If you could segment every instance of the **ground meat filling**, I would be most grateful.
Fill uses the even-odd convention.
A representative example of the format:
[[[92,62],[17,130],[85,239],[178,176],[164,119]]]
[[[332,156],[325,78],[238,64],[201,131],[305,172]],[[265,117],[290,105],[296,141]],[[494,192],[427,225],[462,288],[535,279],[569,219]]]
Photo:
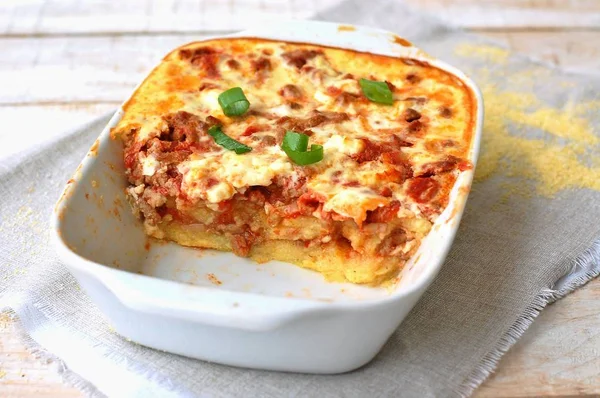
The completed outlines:
[[[282,54],[282,58],[290,65],[298,69],[302,68],[310,60],[323,53],[320,51],[304,49],[298,49],[292,51],[286,52]]]
[[[232,251],[239,256],[248,256],[254,245],[272,237],[267,237],[266,225],[279,232],[277,239],[298,240],[308,246],[332,243],[341,246],[348,246],[357,253],[371,252],[383,256],[407,256],[408,247],[415,236],[401,228],[398,214],[402,207],[399,201],[393,199],[392,184],[407,184],[407,194],[427,213],[429,204],[442,188],[435,176],[464,167],[459,159],[451,156],[444,160],[430,163],[417,170],[413,169],[403,148],[409,147],[426,132],[428,118],[423,118],[419,111],[427,99],[423,97],[407,97],[408,106],[399,118],[403,125],[392,129],[376,130],[390,137],[388,141],[377,141],[364,138],[361,152],[350,155],[357,163],[380,162],[387,166],[386,175],[381,177],[389,186],[377,188],[379,194],[391,201],[387,205],[368,211],[362,226],[336,212],[324,212],[325,197],[307,188],[310,169],[300,167],[293,178],[289,176],[276,176],[269,186],[252,186],[219,204],[192,203],[181,190],[182,178],[177,167],[194,153],[204,153],[220,149],[207,132],[212,126],[224,124],[217,118],[209,116],[204,119],[185,111],[170,113],[162,118],[163,123],[154,136],[144,143],[131,142],[125,149],[125,161],[131,186],[127,189],[134,208],[156,237],[162,238],[159,223],[193,224],[200,231],[215,232],[229,237]],[[253,108],[247,115],[267,118],[275,125],[250,122],[241,135],[252,140],[254,149],[280,145],[287,129],[312,136],[312,129],[330,123],[341,123],[350,119],[348,113],[313,110],[303,117],[281,116]],[[219,65],[238,71],[243,65],[210,47],[179,50],[180,59],[189,62],[210,79],[220,78]],[[325,72],[308,61],[323,55],[322,51],[301,49],[282,53],[281,57],[288,66],[318,82],[323,80]],[[285,83],[278,91],[284,103],[292,109],[300,109],[309,101],[300,86]],[[368,99],[364,95],[348,92],[330,85],[325,91],[339,108]],[[273,71],[273,64],[266,54],[250,59],[249,66],[257,82],[262,83]],[[206,178],[199,182],[198,189],[207,190],[219,183],[215,178]],[[422,77],[410,72],[405,78],[409,84],[418,84]],[[452,118],[452,110],[446,106],[437,109],[442,118]],[[199,91],[217,88],[209,80],[199,85]],[[358,181],[338,181],[345,187],[359,187]],[[396,93],[402,91],[386,80],[387,88]],[[431,142],[430,146],[449,146],[447,142]],[[418,61],[406,60],[409,65],[421,65]],[[353,75],[344,75],[348,79],[354,79]],[[273,129],[275,134],[263,134]]]
[[[204,71],[209,78],[218,78],[220,75],[218,68],[218,64],[220,55],[218,51],[210,47],[201,47],[193,49],[183,49],[178,52],[181,59],[188,61],[197,68]]]
[[[269,58],[263,57],[259,58],[251,61],[252,68],[255,73],[258,73],[266,71],[270,71],[272,68],[271,62],[270,62]]]
[[[255,75],[257,80],[256,81],[259,85],[263,83],[270,73],[272,69],[272,65],[270,59],[267,57],[260,57],[257,59],[253,59],[250,61],[251,65],[251,68]]]
[[[285,130],[292,130],[298,132],[303,132],[308,130],[308,129],[329,123],[339,123],[348,120],[349,118],[348,114],[341,112],[326,112],[317,110],[313,110],[306,118],[297,118],[285,116],[278,119],[276,123]]]
[[[441,117],[447,118],[451,118],[453,113],[451,109],[447,107],[442,107],[439,109],[439,113]]]
[[[302,93],[301,89],[297,86],[292,84],[288,84],[284,86],[279,90],[279,93],[285,100],[290,101],[297,101],[301,100],[303,96]]]
[[[168,128],[157,137],[153,138],[138,150],[139,156],[156,158],[161,165],[150,175],[143,175],[140,162],[136,162],[128,178],[133,185],[129,188],[134,207],[150,229],[159,237],[161,232],[156,226],[162,222],[175,221],[182,224],[192,224],[201,230],[217,232],[229,236],[233,253],[240,256],[248,256],[253,245],[264,240],[264,225],[256,223],[256,214],[266,214],[266,222],[273,227],[284,225],[286,221],[302,218],[310,219],[315,232],[300,238],[293,233],[281,238],[302,241],[306,247],[321,244],[348,244],[357,252],[364,252],[369,242],[356,240],[356,225],[349,229],[347,219],[338,215],[328,215],[317,220],[314,215],[323,213],[324,197],[307,189],[308,176],[300,174],[296,179],[288,176],[277,177],[270,186],[249,187],[243,194],[238,193],[230,200],[219,203],[217,208],[203,209],[213,214],[209,223],[203,224],[190,212],[186,212],[185,201],[180,190],[182,177],[176,166],[191,154],[206,135],[207,127],[220,121],[215,118],[204,120],[185,112],[178,112],[165,117]],[[401,228],[394,227],[393,220],[399,209],[399,204],[394,201],[391,205],[369,212],[365,225],[374,227],[377,232],[376,243],[376,252],[383,256],[399,252],[408,238]],[[346,117],[337,114],[316,115],[297,123],[306,126],[313,126],[331,119]],[[204,181],[207,190],[218,181]]]
[[[344,216],[323,212],[324,197],[306,188],[309,169],[298,169],[302,172],[294,178],[287,176],[276,177],[271,185],[251,187],[214,207],[206,207],[201,221],[193,214],[198,204],[190,205],[181,190],[182,176],[176,167],[194,152],[203,153],[219,148],[208,134],[209,127],[223,124],[219,119],[211,116],[203,119],[184,110],[163,116],[165,127],[144,144],[136,143],[126,150],[126,162],[129,166],[130,197],[138,214],[158,238],[162,232],[156,226],[161,223],[173,221],[229,236],[232,251],[239,256],[248,256],[254,244],[265,241],[264,223],[257,223],[257,214],[264,214],[268,225],[282,231],[289,231],[281,226],[294,220],[310,220],[311,232],[304,231],[301,236],[292,228],[288,235],[283,234],[280,239],[300,240],[307,246],[330,243],[341,245],[347,244],[359,254],[368,250],[382,256],[402,256],[407,243],[414,238],[398,225],[397,215],[401,207],[398,200],[368,212],[365,221],[360,228]],[[455,170],[461,160],[451,156],[444,160],[428,164],[415,174],[402,148],[412,146],[402,135],[393,134],[389,141],[380,142],[364,139],[363,151],[351,156],[359,163],[378,161],[392,166],[386,178],[391,182],[401,184],[408,180],[408,195],[418,203],[425,205],[438,193],[440,186],[433,176]],[[281,130],[292,130],[312,134],[310,129],[328,123],[337,123],[348,120],[349,116],[342,112],[326,112],[315,110],[303,118],[281,117],[275,121]],[[250,136],[260,146],[278,145],[278,140],[273,136],[255,133],[270,129],[268,125],[252,124],[241,135]],[[403,116],[408,124],[408,132],[420,129],[420,113],[409,107]],[[284,98],[296,100],[302,97],[301,91],[293,85],[286,85],[279,92]],[[207,179],[201,189],[207,189],[218,183],[216,179]],[[391,197],[392,190],[388,187],[382,187],[381,196]],[[147,171],[144,164],[149,159],[158,165]],[[369,238],[358,238],[358,230],[367,231]],[[346,182],[344,186],[356,186],[351,182]],[[206,218],[206,211],[213,215]],[[432,210],[424,207],[425,213]]]
[[[161,134],[161,138],[167,141],[194,142],[198,141],[199,136],[207,131],[207,125],[198,117],[190,113],[183,111],[181,111],[176,113],[167,115],[164,119],[169,126],[167,134]]]
[[[452,171],[456,169],[461,159],[453,156],[448,156],[445,160],[429,163],[424,166],[419,174],[419,177],[430,177],[435,175]]]
[[[162,216],[166,213],[164,208],[175,198],[180,198],[183,194],[181,190],[182,176],[176,167],[194,152],[204,152],[218,148],[207,132],[210,126],[221,123],[218,119],[210,116],[204,120],[193,114],[183,111],[165,115],[162,120],[166,123],[166,128],[155,137],[150,139],[144,144],[136,143],[125,149],[125,154],[131,154],[132,158],[126,162],[128,180],[132,185],[128,190],[133,205],[139,215],[143,217],[147,225],[155,226],[162,220]],[[151,170],[144,170],[144,162],[156,163]]]
[[[336,100],[335,104],[338,106],[346,106],[352,103],[360,100],[364,98],[364,97],[358,94],[356,94],[348,92],[341,92],[340,94],[336,96]]]
[[[404,117],[405,121],[410,122],[412,122],[421,118],[421,114],[417,111],[411,108],[407,108],[404,112]]]

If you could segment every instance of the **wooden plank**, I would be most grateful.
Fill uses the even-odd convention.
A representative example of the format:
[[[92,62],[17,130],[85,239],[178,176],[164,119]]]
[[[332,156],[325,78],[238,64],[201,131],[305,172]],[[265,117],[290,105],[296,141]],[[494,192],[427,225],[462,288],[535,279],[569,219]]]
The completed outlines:
[[[588,285],[545,309],[524,336],[502,359],[496,373],[477,390],[475,398],[510,397],[532,398],[536,397],[595,396],[600,389],[600,327],[600,280],[595,280]],[[82,396],[77,390],[62,383],[52,364],[41,361],[28,353],[19,336],[17,325],[5,316],[0,319],[0,396],[39,397],[77,397]]]
[[[554,32],[528,31],[512,32],[479,32],[482,34],[504,43],[513,51],[529,55],[535,58],[543,60],[555,66],[570,72],[579,73],[600,74],[600,31],[583,31],[579,32],[559,31]]]
[[[596,279],[583,288],[546,308],[525,334],[501,361],[496,373],[482,385],[475,396],[480,398],[494,397],[581,396],[596,396],[600,390],[600,280]]]
[[[258,2],[250,0],[135,0],[124,2],[104,0],[94,2],[40,0],[18,1],[6,1],[0,5],[0,34],[5,36],[82,34],[86,35],[104,33],[153,33],[216,32],[237,30],[275,20],[312,17],[317,11],[326,9],[344,0],[294,1],[262,0]],[[469,28],[497,29],[502,28],[551,28],[600,29],[600,2],[592,0],[531,0],[527,1],[511,0],[485,0],[485,7],[480,0],[405,0],[417,8],[432,12],[438,17],[454,25]]]
[[[3,62],[0,66],[0,115],[6,126],[19,126],[19,131],[31,131],[35,140],[47,139],[115,107],[148,70],[166,51],[179,44],[205,35],[209,30],[242,28],[256,10],[256,3],[245,0],[192,1],[188,0],[113,2],[95,2],[95,6],[82,1],[6,0],[0,4],[0,46],[3,50]],[[600,341],[600,280],[593,283],[546,309],[525,335],[502,360],[497,372],[476,392],[478,397],[514,396],[519,397],[579,395],[593,397],[600,389],[599,353]],[[512,49],[539,56],[557,65],[580,71],[590,68],[600,72],[599,2],[594,0],[485,0],[485,5],[479,0],[405,0],[422,9],[433,11],[437,16],[457,25],[475,28],[506,42]],[[82,396],[77,390],[63,385],[50,364],[41,363],[27,353],[12,326],[4,327],[0,318],[0,396],[38,397],[43,396]],[[263,0],[258,4],[264,8],[264,18],[303,17],[308,12],[329,6],[340,0],[300,1]],[[0,147],[0,155],[18,151],[19,147]],[[11,129],[2,129],[0,136],[12,134]],[[562,27],[579,31],[555,31]],[[239,14],[231,19],[228,13]],[[502,32],[488,32],[502,28]],[[125,37],[132,34],[142,37]],[[31,35],[41,36],[32,40]]]
[[[478,393],[480,397],[509,396],[532,397],[542,395],[554,396],[581,394],[591,394],[600,387],[596,372],[598,368],[593,356],[597,357],[595,349],[600,343],[593,332],[600,323],[599,281],[595,281],[586,288],[553,305],[544,312],[524,337],[506,356],[502,361],[497,374],[485,383]],[[138,80],[126,78],[131,74],[139,73],[160,58],[163,51],[151,51],[150,44],[164,41],[164,46],[169,48],[177,43],[190,40],[188,35],[151,38],[148,44],[140,44],[149,38],[132,37],[113,39],[123,41],[123,51],[116,49],[117,57],[108,59],[102,56],[108,47],[103,38],[95,38],[90,45],[89,39],[66,38],[38,39],[28,41],[43,49],[36,62],[34,57],[16,57],[17,61],[3,65],[8,70],[34,67],[30,72],[32,76],[36,74],[35,67],[53,67],[57,70],[74,65],[86,64],[92,66],[87,72],[94,74],[95,79],[82,80],[84,87],[109,89],[122,79],[134,85]],[[121,98],[114,101],[108,96],[105,104],[87,103],[8,106],[0,107],[0,118],[10,126],[20,125],[21,131],[52,136],[112,109],[120,102]],[[4,381],[0,378],[0,390],[24,396],[39,396],[43,394],[65,396],[76,390],[54,390],[57,381],[48,375],[48,380],[31,365],[27,365],[28,360],[24,362],[16,361],[11,368],[5,360],[1,361],[4,372],[19,376],[18,372],[24,368],[26,384],[11,385],[11,390],[4,390]],[[539,43],[545,40],[535,32],[519,34],[511,33],[493,35],[498,38],[506,40],[516,49],[538,52],[546,46]],[[560,64],[565,57],[575,60],[582,49],[575,46],[583,40],[578,34],[564,33],[563,47],[552,44],[552,48],[564,48],[555,55]],[[101,70],[116,68],[117,77],[106,84],[97,80],[105,78]],[[123,59],[134,60],[134,67],[117,65]],[[27,41],[15,40],[14,48],[27,47]],[[15,333],[3,334],[0,338],[16,341]],[[29,358],[21,345],[19,358]],[[561,340],[563,335],[569,335],[568,345]],[[44,130],[39,130],[39,120],[44,120]],[[598,49],[594,48],[589,54],[593,59]],[[49,374],[54,374],[43,365],[39,367]],[[81,44],[72,44],[71,40],[81,40]],[[70,92],[63,90],[57,98]],[[61,45],[64,52],[55,52]],[[599,42],[588,38],[582,41]],[[52,40],[60,44],[48,45]],[[1,133],[10,134],[5,128]],[[590,38],[597,37],[594,32]],[[569,314],[578,314],[575,318]]]
[[[593,0],[486,0],[405,0],[409,4],[432,13],[449,24],[465,28],[489,30],[513,28],[542,29],[569,28],[579,30],[583,29],[600,30],[600,2]]]
[[[5,127],[0,130],[0,142],[5,145],[0,145],[0,159],[17,153],[28,148],[56,139],[60,135],[88,122],[94,118],[117,109],[119,103],[88,104],[71,104],[23,106],[12,107],[0,106],[0,119]],[[9,139],[14,136],[15,131],[28,139],[22,140]],[[82,158],[86,154],[81,154]]]
[[[57,371],[57,364],[41,360],[28,351],[21,340],[19,326],[6,314],[0,314],[0,397],[12,397],[33,398],[52,397],[77,398],[85,396],[77,389],[66,385]],[[35,143],[39,143],[57,138],[61,134],[110,111],[116,108],[117,103],[112,104],[73,104],[24,106],[12,107],[0,106],[0,118],[6,128],[0,129],[0,142],[13,135],[17,128],[19,134],[26,136],[28,140],[10,140],[11,145],[0,145],[0,158],[16,153]]]
[[[81,397],[84,395],[78,390],[64,384],[61,377],[56,371],[54,363],[38,359],[27,351],[20,337],[18,324],[5,314],[0,314],[0,396],[7,397],[35,398],[40,397],[59,397],[70,398]]]
[[[204,32],[240,30],[250,26],[263,24],[273,20],[300,18],[308,18],[316,12],[325,9],[343,0],[331,0],[307,1],[302,2],[262,0],[258,2],[250,0],[203,0],[199,1],[187,0],[170,1],[152,0],[134,0],[125,2],[105,1],[83,2],[75,0],[58,1],[46,0],[21,2],[13,1],[0,6],[0,34],[7,36],[33,34],[78,34],[127,32],[132,33],[157,32]]]
[[[132,90],[160,59],[172,49],[187,42],[204,39],[207,35],[193,34],[150,36],[80,37],[0,39],[4,62],[0,66],[0,104],[27,104],[43,102],[121,102],[130,94]]]
[[[158,61],[169,51],[177,46],[190,41],[204,39],[207,35],[193,34],[98,37],[52,37],[28,39],[22,38],[0,39],[4,62],[0,64],[0,105],[75,103],[122,102]],[[547,33],[533,32],[487,33],[493,37],[505,42],[515,50],[538,56],[571,70],[582,71],[588,70],[600,72],[600,32],[553,32]]]

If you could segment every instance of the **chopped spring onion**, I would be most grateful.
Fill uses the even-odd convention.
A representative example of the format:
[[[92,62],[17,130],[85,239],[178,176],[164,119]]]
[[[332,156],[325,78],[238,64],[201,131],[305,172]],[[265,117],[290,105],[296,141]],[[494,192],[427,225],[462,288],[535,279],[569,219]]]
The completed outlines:
[[[239,116],[245,113],[249,108],[250,104],[240,87],[235,87],[225,91],[218,96],[218,101],[225,115],[230,116]]]
[[[359,80],[359,84],[364,94],[370,101],[389,105],[393,104],[393,99],[391,90],[385,82],[372,81],[367,79],[362,78]]]
[[[320,145],[311,145],[310,151],[307,150],[308,146],[308,135],[303,134],[287,130],[282,143],[282,148],[284,151],[293,162],[300,165],[308,165],[316,163],[323,159],[323,147]]]
[[[212,136],[215,142],[219,145],[229,150],[235,151],[236,154],[241,154],[249,152],[253,149],[231,138],[224,133],[222,131],[220,126],[213,126],[208,130],[208,134]]]
[[[288,130],[285,134],[282,145],[288,149],[294,151],[303,152],[307,151],[309,138],[308,135],[294,132],[295,131]]]

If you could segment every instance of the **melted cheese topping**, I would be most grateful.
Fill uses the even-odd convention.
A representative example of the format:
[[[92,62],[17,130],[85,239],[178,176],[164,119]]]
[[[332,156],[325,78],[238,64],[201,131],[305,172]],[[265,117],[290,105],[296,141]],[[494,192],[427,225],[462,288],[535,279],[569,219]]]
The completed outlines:
[[[456,177],[437,178],[443,186],[436,195],[410,194],[412,178],[433,178],[432,166],[451,159],[464,159],[470,146],[475,107],[472,94],[459,79],[426,63],[320,46],[277,42],[255,39],[225,39],[190,44],[170,53],[145,81],[125,106],[125,114],[113,133],[128,141],[142,144],[169,132],[163,116],[183,111],[198,116],[202,121],[210,116],[218,118],[225,134],[252,148],[251,152],[239,155],[215,145],[194,151],[179,163],[177,169],[182,175],[181,190],[191,199],[219,203],[252,186],[269,186],[278,178],[287,177],[295,181],[305,176],[307,188],[323,199],[323,211],[353,219],[361,225],[368,212],[398,200],[404,211],[423,213],[433,201],[439,208],[445,206],[449,189]],[[306,120],[320,114],[325,116],[325,121],[304,129],[310,136],[310,143],[324,146],[324,159],[316,164],[302,167],[294,164],[280,148],[286,118]],[[232,87],[241,87],[251,104],[249,112],[241,117],[226,117],[218,103],[219,94]],[[386,81],[393,85],[394,104],[390,106],[370,102],[361,93],[358,78]],[[156,159],[149,156],[141,159],[143,174],[151,176],[159,165]],[[380,153],[361,159],[373,147],[379,152],[394,152],[396,157],[402,156],[401,162],[382,160]],[[409,108],[420,116],[416,121],[407,119]],[[295,96],[286,95],[286,87],[293,86]],[[211,137],[201,136],[199,142],[210,142]],[[249,127],[258,130],[248,134]]]

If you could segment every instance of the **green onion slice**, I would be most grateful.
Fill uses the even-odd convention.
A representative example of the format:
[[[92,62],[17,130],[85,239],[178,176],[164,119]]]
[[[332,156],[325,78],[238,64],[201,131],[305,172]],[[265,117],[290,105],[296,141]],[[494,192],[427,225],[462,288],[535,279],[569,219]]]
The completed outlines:
[[[307,152],[309,136],[302,134],[287,130],[282,143],[282,148],[284,151],[293,162],[299,165],[308,165],[316,163],[323,159],[323,146],[312,144],[309,152],[308,150]]]
[[[220,126],[213,126],[208,130],[208,134],[212,136],[215,142],[219,145],[229,150],[235,151],[236,154],[241,154],[249,152],[253,149],[231,138],[221,131]]]
[[[367,79],[362,78],[359,80],[359,84],[364,94],[370,101],[389,105],[393,105],[393,98],[392,93],[388,86],[385,82],[372,81]]]
[[[304,152],[308,149],[308,142],[309,138],[308,135],[294,132],[295,131],[288,130],[285,134],[283,141],[282,146],[288,149],[293,151]]]
[[[245,113],[249,108],[250,104],[240,87],[235,87],[225,91],[218,96],[218,101],[225,115],[230,116],[239,116]]]

